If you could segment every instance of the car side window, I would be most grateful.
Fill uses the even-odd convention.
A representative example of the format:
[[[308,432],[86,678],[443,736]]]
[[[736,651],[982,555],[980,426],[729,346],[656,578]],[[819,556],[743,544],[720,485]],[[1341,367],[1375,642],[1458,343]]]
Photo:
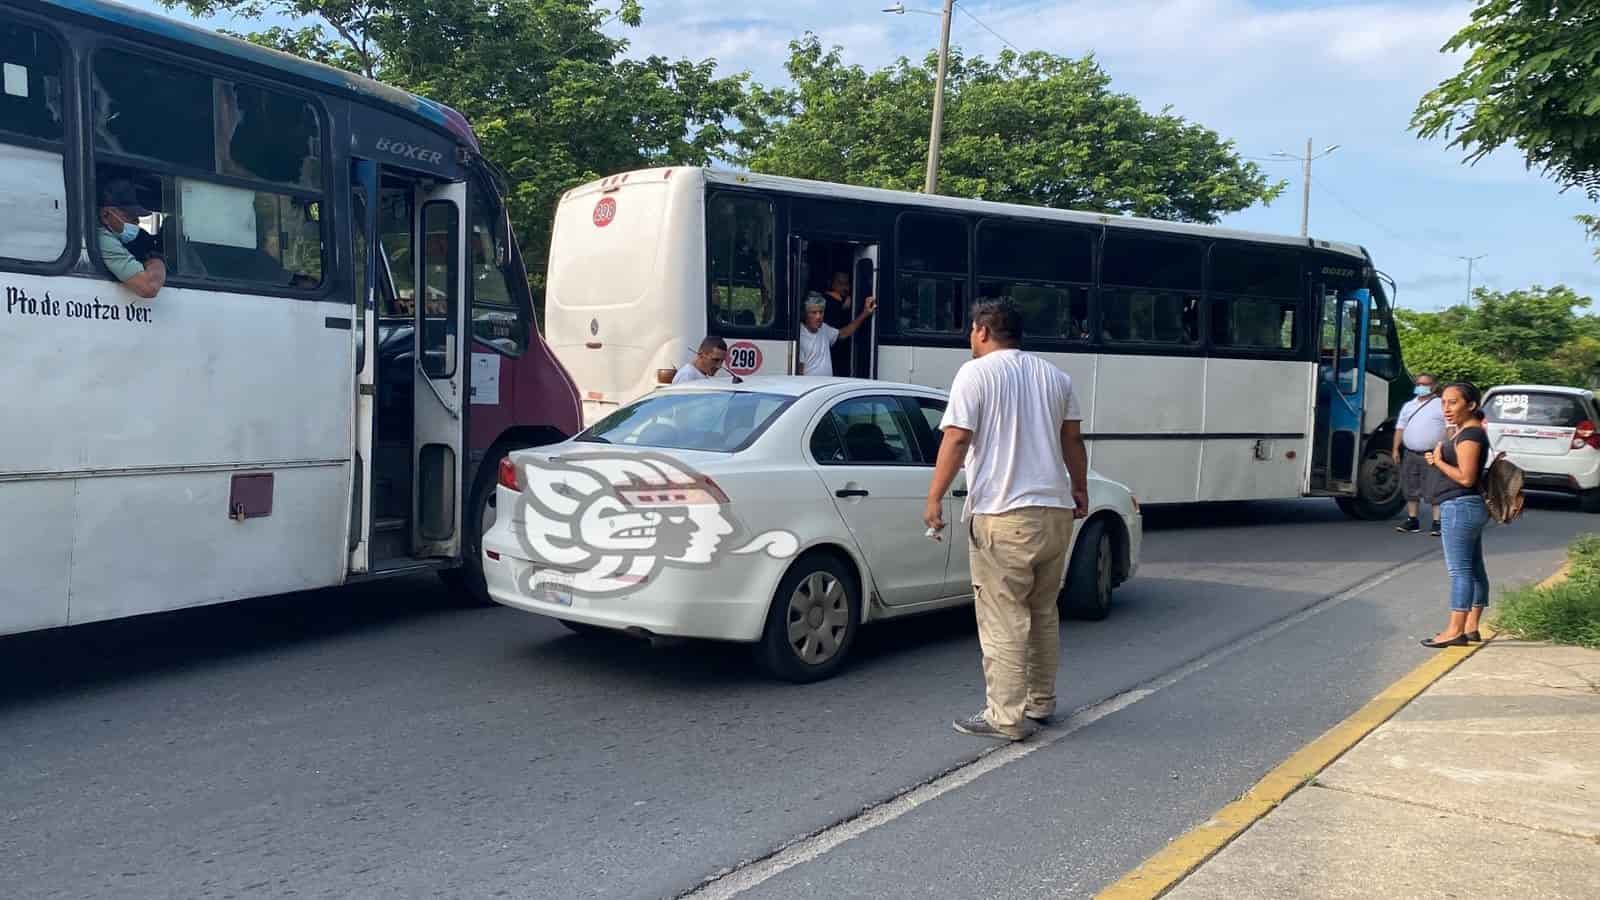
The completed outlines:
[[[945,401],[924,397],[901,396],[901,400],[909,417],[913,432],[921,446],[922,456],[927,466],[936,463],[943,436],[940,427],[946,407]]]
[[[825,414],[818,423],[812,435],[810,449],[813,459],[820,464],[842,464],[847,462],[837,428],[830,412]]]
[[[835,405],[830,411],[833,437],[844,459],[832,459],[817,452],[821,425],[813,435],[813,454],[819,463],[866,465],[910,465],[922,462],[910,421],[905,411],[894,398],[882,396],[849,398]]]

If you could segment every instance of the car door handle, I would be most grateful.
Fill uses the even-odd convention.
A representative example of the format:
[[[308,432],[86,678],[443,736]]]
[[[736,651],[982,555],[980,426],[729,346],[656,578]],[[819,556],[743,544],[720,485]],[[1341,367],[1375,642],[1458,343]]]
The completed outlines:
[[[840,489],[835,491],[835,495],[840,498],[853,497],[864,497],[869,496],[869,491],[862,489]]]
[[[968,491],[965,489],[959,489],[952,491],[952,496],[958,498],[966,497],[968,495]]]

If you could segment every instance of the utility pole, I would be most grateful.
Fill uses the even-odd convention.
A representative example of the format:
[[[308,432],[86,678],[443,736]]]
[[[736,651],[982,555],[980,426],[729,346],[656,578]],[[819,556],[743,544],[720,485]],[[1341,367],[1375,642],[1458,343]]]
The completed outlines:
[[[1473,263],[1477,260],[1484,258],[1487,254],[1481,254],[1473,257],[1463,256],[1456,257],[1467,262],[1467,305],[1470,307],[1473,301],[1472,278]]]
[[[937,72],[925,179],[924,194],[937,194],[939,160],[942,131],[945,84],[951,25],[955,0],[944,0],[942,15],[941,40],[937,65]]]
[[[1313,155],[1313,139],[1307,137],[1305,154],[1302,156],[1281,151],[1272,155],[1276,157],[1291,159],[1299,159],[1302,163],[1303,184],[1301,236],[1308,237],[1309,223],[1309,208],[1311,184],[1311,164],[1313,160],[1326,156],[1339,149],[1341,145],[1335,144],[1331,145],[1318,154]]]

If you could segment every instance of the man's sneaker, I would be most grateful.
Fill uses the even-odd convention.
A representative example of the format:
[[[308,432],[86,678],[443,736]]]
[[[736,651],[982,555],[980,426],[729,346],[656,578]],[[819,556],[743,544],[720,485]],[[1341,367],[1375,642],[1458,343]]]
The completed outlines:
[[[953,720],[952,725],[957,732],[969,735],[1005,741],[1018,741],[1023,739],[1026,735],[1014,738],[1000,731],[990,724],[981,712],[969,717]]]
[[[1054,718],[1054,714],[1045,714],[1041,715],[1032,713],[1025,713],[1026,719],[1040,727],[1050,725]]]
[[[1406,533],[1413,534],[1420,533],[1421,529],[1419,520],[1414,517],[1405,519],[1402,524],[1396,526],[1395,530],[1400,533]]]

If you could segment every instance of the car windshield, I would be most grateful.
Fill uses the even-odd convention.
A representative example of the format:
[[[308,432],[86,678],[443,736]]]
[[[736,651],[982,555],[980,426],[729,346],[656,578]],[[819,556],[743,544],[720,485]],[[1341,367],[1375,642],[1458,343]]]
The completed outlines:
[[[1571,395],[1511,391],[1490,396],[1485,408],[1485,416],[1489,422],[1500,424],[1521,424],[1557,427],[1574,427],[1587,418],[1582,399]]]
[[[660,394],[644,398],[609,415],[577,436],[577,441],[675,449],[734,452],[748,445],[792,402],[792,396],[728,390]]]

